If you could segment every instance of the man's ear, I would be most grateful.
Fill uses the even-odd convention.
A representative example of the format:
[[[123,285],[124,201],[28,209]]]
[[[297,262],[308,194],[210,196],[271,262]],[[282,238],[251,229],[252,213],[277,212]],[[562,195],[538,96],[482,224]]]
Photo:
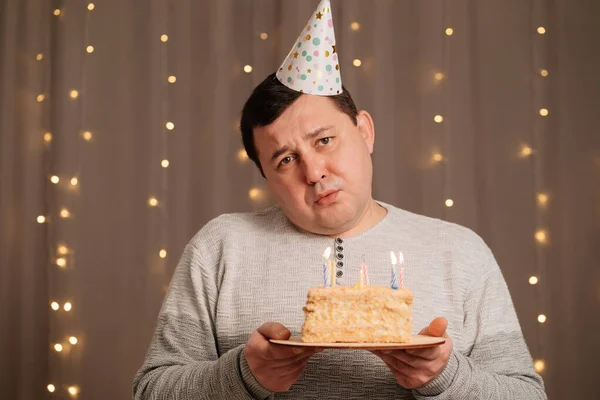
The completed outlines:
[[[357,127],[366,144],[370,154],[372,154],[374,146],[374,137],[375,135],[374,122],[370,114],[364,110],[360,110],[357,115]]]

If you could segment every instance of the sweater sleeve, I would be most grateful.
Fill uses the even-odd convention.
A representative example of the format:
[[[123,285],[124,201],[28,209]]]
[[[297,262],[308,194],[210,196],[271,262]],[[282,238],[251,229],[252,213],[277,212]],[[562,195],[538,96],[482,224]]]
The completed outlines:
[[[219,355],[214,324],[217,295],[217,272],[203,267],[200,251],[190,243],[186,248],[173,276],[168,292],[159,315],[156,328],[144,362],[134,379],[133,386],[133,395],[135,400],[157,400],[240,399],[262,399],[269,398],[271,393],[261,386],[248,367],[243,351],[244,344]]]
[[[477,279],[464,304],[465,319],[463,328],[470,337],[474,337],[474,342],[471,349],[464,353],[454,349],[444,370],[435,379],[419,389],[413,391],[416,398],[423,400],[485,399],[498,400],[547,399],[542,379],[533,369],[533,363],[522,333],[507,285],[491,252],[486,246],[487,261],[486,271],[481,279]]]

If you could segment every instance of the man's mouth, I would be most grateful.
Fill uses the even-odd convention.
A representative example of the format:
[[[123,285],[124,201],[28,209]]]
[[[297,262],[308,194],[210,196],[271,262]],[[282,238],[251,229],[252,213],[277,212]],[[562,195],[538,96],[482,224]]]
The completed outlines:
[[[328,190],[317,195],[315,203],[321,206],[326,206],[336,201],[339,190]]]

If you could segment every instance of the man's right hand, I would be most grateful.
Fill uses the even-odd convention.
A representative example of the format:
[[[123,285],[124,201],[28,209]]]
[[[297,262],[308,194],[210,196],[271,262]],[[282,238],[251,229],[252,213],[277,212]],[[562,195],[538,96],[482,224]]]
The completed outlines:
[[[270,343],[268,339],[288,340],[292,333],[281,324],[268,321],[251,334],[245,347],[244,353],[251,371],[259,383],[266,389],[272,392],[280,392],[287,391],[302,374],[311,356],[323,350],[321,349],[285,346]]]

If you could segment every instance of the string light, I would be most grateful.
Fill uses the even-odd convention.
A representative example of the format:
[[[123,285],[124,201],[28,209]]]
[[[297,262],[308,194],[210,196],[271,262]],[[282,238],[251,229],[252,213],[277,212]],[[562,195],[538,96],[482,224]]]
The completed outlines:
[[[68,248],[64,245],[60,245],[57,250],[57,253],[61,255],[65,255],[68,254]]]
[[[37,102],[41,102],[44,101],[45,97],[45,95],[43,94],[39,94],[36,98]]]
[[[171,76],[168,77],[168,82],[171,83],[175,83],[176,81],[176,76],[171,75]]]
[[[159,252],[159,257],[163,259],[166,258],[167,254],[167,251],[165,249],[161,249]]]
[[[164,168],[168,168],[170,164],[168,160],[166,159],[165,159],[161,161],[161,166]]]
[[[79,392],[79,388],[75,386],[71,386],[68,388],[68,392],[73,396],[76,396]]]
[[[95,6],[94,3],[89,3],[87,7],[89,11],[90,11],[94,10]]]
[[[53,13],[55,16],[59,16],[61,13],[60,9],[55,9],[53,12]]]
[[[82,136],[85,141],[89,141],[91,140],[93,136],[91,132],[89,131],[84,131],[82,134]]]
[[[447,36],[451,36],[453,33],[453,28],[447,28],[445,31],[445,33]]]
[[[529,279],[529,284],[534,285],[536,285],[538,282],[539,281],[537,277],[535,276],[531,276]]]
[[[161,42],[166,43],[168,40],[168,35],[164,34],[160,37]]]
[[[545,323],[547,319],[547,318],[544,314],[540,314],[539,316],[538,314],[538,322],[541,323]]]
[[[79,93],[78,91],[73,89],[73,90],[70,91],[69,94],[72,99],[75,99],[79,97]]]
[[[546,33],[546,29],[542,26],[541,26],[537,28],[537,33],[541,35],[545,34]]]
[[[58,176],[54,175],[52,177],[51,175],[50,181],[54,184],[58,184],[60,179]]]
[[[46,132],[43,137],[44,141],[44,142],[49,143],[52,141],[52,134],[50,132]]]
[[[56,389],[54,385],[53,384],[49,384],[48,386],[47,384],[47,388],[48,392],[52,393],[55,392]]]
[[[42,53],[38,53],[36,56],[36,60],[41,61],[43,59],[43,55]]]
[[[541,108],[539,112],[541,116],[547,116],[549,113],[549,111],[545,108]]]
[[[540,75],[543,77],[547,77],[549,74],[548,70],[544,69],[541,69],[540,71]]]
[[[263,40],[266,40],[268,38],[268,34],[263,32],[263,33],[260,34],[260,38]]]
[[[535,234],[535,238],[540,244],[544,244],[547,243],[547,234],[545,230],[538,230]]]
[[[167,122],[166,125],[165,125],[168,130],[173,130],[175,126],[173,122]]]
[[[77,186],[78,184],[78,179],[77,177],[73,177],[70,182],[71,185],[73,186]]]
[[[545,193],[538,193],[537,196],[537,201],[540,206],[546,206],[547,203],[549,198],[548,199],[548,195]]]
[[[242,149],[238,151],[237,156],[237,157],[240,162],[244,162],[248,160],[249,158],[245,150],[246,149]]]
[[[45,216],[41,215],[37,217],[37,221],[39,224],[43,224],[46,220]]]
[[[447,199],[445,202],[446,207],[450,208],[451,207],[454,205],[454,201],[451,199]]]
[[[72,345],[76,345],[78,343],[78,339],[74,336],[70,336],[72,337],[69,337],[69,341]]]
[[[545,364],[544,360],[539,359],[534,361],[534,368],[537,373],[542,373],[545,369]]]
[[[86,48],[87,53],[93,53],[94,49],[95,48],[91,45],[88,45]]]
[[[51,303],[51,308],[55,311],[57,311],[60,307],[60,305],[55,301]]]
[[[71,311],[72,307],[72,304],[70,302],[66,302],[65,304],[64,302],[63,309],[67,312]]]
[[[54,350],[58,352],[61,352],[63,350],[63,346],[59,343],[58,343],[54,345]]]
[[[245,65],[243,69],[245,73],[251,73],[253,69],[251,65]]]
[[[150,197],[148,201],[148,204],[153,207],[157,206],[158,204],[158,200],[154,197]]]
[[[68,218],[72,215],[71,214],[68,210],[69,209],[63,208],[60,212],[60,216],[64,219]]]
[[[437,123],[442,123],[443,121],[443,117],[441,115],[437,115],[434,117],[434,121]]]
[[[58,257],[60,258],[57,258],[56,263],[59,267],[63,268],[66,267],[66,258],[62,257]]]
[[[440,81],[444,78],[444,74],[439,72],[437,73],[435,73],[434,78],[436,81]]]
[[[522,158],[530,156],[533,153],[533,149],[527,145],[523,145],[521,148],[520,155]]]
[[[359,59],[354,59],[353,61],[353,65],[356,67],[360,67],[362,65],[362,61]]]
[[[256,201],[261,199],[263,196],[263,191],[257,188],[253,188],[249,190],[249,198]]]
[[[360,23],[359,23],[355,21],[351,23],[350,26],[353,31],[357,31],[360,30]]]
[[[435,153],[432,157],[434,162],[439,162],[443,160],[443,156],[439,153]]]

